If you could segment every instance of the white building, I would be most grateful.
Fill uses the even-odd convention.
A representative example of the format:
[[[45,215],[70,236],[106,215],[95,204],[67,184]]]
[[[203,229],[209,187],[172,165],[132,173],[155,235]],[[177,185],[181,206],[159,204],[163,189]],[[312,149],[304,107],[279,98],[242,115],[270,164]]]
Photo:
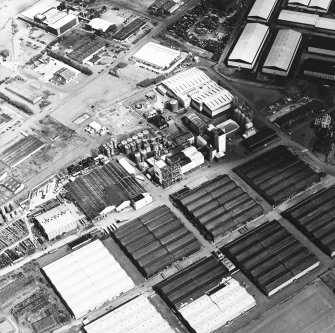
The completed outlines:
[[[332,0],[288,0],[288,4],[287,2],[288,7],[305,9],[305,10],[309,11],[325,13],[328,12]]]
[[[190,69],[179,73],[168,79],[164,80],[161,84],[169,96],[177,99],[183,107],[188,107],[192,105],[196,110],[205,112],[208,116],[213,117],[231,108],[234,102],[234,96],[228,91],[209,78],[204,72],[197,68],[192,68]]]
[[[89,25],[94,30],[101,31],[105,33],[106,32],[115,26],[116,25],[114,25],[108,21],[104,20],[100,18],[94,18],[88,23]]]
[[[316,24],[319,17],[317,14],[313,14],[309,13],[294,11],[283,9],[280,13],[278,19],[280,21],[293,24],[304,25],[314,27]]]
[[[77,319],[83,317],[91,310],[97,309],[106,302],[111,300],[134,287],[134,283],[100,240],[96,240],[91,243],[78,249],[50,264],[44,267],[43,270],[68,307]]]
[[[63,204],[45,212],[39,215],[35,218],[38,223],[50,241],[56,237],[65,233],[76,229],[78,225],[78,215],[72,210],[76,207],[68,204]]]
[[[225,280],[219,289],[212,293],[208,293],[179,309],[179,311],[183,317],[197,333],[210,333],[222,326],[233,320],[245,312],[256,306],[256,301],[236,280],[231,278]]]
[[[278,0],[255,0],[254,4],[251,9],[249,13],[247,18],[249,21],[264,22],[268,22],[278,2]]]
[[[137,210],[144,207],[152,202],[153,200],[150,194],[148,193],[142,193],[132,199],[132,204],[135,210]]]
[[[278,31],[277,35],[269,53],[264,63],[262,70],[263,73],[272,74],[282,76],[286,76],[288,75],[302,39],[302,35],[300,32],[290,29],[284,29]]]
[[[180,51],[153,42],[149,42],[146,44],[135,53],[132,59],[137,62],[148,66],[154,69],[161,70],[165,70],[169,68],[180,59],[181,55]]]
[[[255,65],[263,47],[267,37],[269,33],[269,27],[265,25],[258,23],[247,23],[244,29],[232,51],[228,58],[228,66],[237,67],[248,69],[253,69]]]
[[[85,331],[88,333],[105,333],[112,332],[119,333],[117,332],[132,333],[148,333],[152,332],[157,333],[171,333],[175,332],[161,315],[146,297],[141,295],[95,321],[85,326]]]

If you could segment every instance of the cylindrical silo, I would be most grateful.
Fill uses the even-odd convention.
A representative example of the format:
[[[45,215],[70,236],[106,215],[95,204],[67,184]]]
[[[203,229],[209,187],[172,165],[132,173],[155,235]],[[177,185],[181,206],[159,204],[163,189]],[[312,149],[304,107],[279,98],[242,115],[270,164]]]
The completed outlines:
[[[141,155],[142,161],[145,161],[147,158],[147,151],[143,149],[141,151]]]
[[[143,130],[142,133],[143,133],[143,137],[146,139],[149,139],[149,131],[147,130]]]
[[[171,99],[169,103],[170,105],[171,111],[177,113],[178,111],[178,101],[175,99]]]
[[[132,152],[131,151],[130,145],[126,144],[125,147],[125,154],[128,155]]]
[[[136,152],[134,155],[135,161],[138,165],[141,161],[141,153],[140,152]]]

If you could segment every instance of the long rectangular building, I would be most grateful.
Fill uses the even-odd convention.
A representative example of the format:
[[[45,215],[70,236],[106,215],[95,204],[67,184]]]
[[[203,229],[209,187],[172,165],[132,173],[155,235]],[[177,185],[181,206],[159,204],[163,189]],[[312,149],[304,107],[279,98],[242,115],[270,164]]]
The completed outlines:
[[[268,296],[270,296],[276,293],[313,269],[319,266],[320,262],[316,256],[310,253],[308,249],[304,246],[276,220],[263,224],[245,234],[222,248],[221,249],[257,286],[261,290]]]
[[[329,56],[331,56],[335,57],[335,39],[317,36],[313,36],[310,40],[308,46],[308,52],[313,53]]]
[[[237,67],[248,69],[253,69],[260,55],[266,40],[269,33],[269,27],[265,25],[258,23],[247,23],[240,36],[236,44],[233,49],[228,58],[228,66]]]
[[[310,59],[312,58],[305,60],[303,64],[303,74],[307,76],[333,81],[335,81],[335,62],[318,59]]]
[[[265,61],[262,70],[263,74],[264,73],[282,76],[286,76],[288,75],[302,39],[302,35],[300,32],[290,29],[284,29],[278,31],[277,35],[269,53]]]
[[[269,21],[272,14],[278,2],[278,0],[255,0],[255,1],[248,15],[248,21],[265,22],[265,23]]]
[[[303,9],[309,11],[325,13],[328,12],[329,8],[331,4],[332,0],[288,0],[288,4],[287,2],[288,7],[297,8]]]

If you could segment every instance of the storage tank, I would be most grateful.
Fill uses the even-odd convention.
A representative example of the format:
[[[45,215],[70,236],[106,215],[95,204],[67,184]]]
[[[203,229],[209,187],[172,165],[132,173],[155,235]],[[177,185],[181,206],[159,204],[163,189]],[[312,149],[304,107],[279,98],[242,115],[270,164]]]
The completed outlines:
[[[156,141],[159,143],[161,143],[162,137],[161,133],[160,135],[159,133],[156,137]]]
[[[122,141],[121,142],[122,148],[124,149],[127,144],[127,142],[128,141],[124,140]]]
[[[112,142],[114,149],[118,148],[117,147],[117,141],[114,137],[111,142]]]
[[[144,130],[142,131],[143,135],[143,138],[148,139],[149,139],[149,131],[148,130]]]
[[[144,136],[143,137],[143,132],[142,134],[141,132],[137,134],[138,139],[142,140]]]
[[[136,152],[134,155],[135,161],[138,165],[141,161],[141,153],[140,152]]]
[[[134,140],[132,138],[127,138],[127,144],[129,144]]]
[[[144,138],[142,140],[142,146],[143,148],[147,146],[148,142],[148,140]]]
[[[244,113],[241,114],[241,118],[240,122],[242,126],[244,126],[246,122],[246,117]]]
[[[145,149],[146,149],[147,152],[151,152],[151,146],[152,145],[148,144]]]
[[[147,159],[147,151],[143,149],[141,151],[141,158],[143,162]]]
[[[125,154],[128,155],[132,152],[131,151],[130,145],[126,144],[125,147]]]
[[[241,119],[242,113],[238,108],[236,111],[236,121],[237,123],[241,123]]]
[[[142,143],[140,139],[137,139],[136,142],[136,146],[137,150],[140,150],[142,147]]]
[[[138,138],[138,136],[137,135],[133,135],[132,138],[133,142],[137,140]]]
[[[134,153],[137,151],[136,147],[136,143],[135,142],[131,142],[130,145],[131,152]]]
[[[171,99],[170,102],[169,101],[171,111],[177,113],[178,111],[178,101],[175,99]]]
[[[163,147],[166,147],[167,145],[168,139],[165,137],[163,137],[162,140]]]
[[[158,144],[158,149],[160,152],[163,148],[163,144],[159,143],[161,144]]]
[[[156,143],[155,141],[152,146],[152,150],[157,152],[159,148],[158,145],[157,141]]]

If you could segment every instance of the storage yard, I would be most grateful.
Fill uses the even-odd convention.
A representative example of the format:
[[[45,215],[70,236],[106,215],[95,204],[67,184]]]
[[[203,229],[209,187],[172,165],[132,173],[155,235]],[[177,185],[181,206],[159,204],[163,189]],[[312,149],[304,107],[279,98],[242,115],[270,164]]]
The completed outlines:
[[[1,162],[5,164],[11,168],[14,168],[44,147],[44,143],[37,138],[31,135],[21,138],[21,139],[0,153],[0,158]]]
[[[319,259],[306,248],[276,220],[266,223],[248,232],[236,240],[223,247],[221,251],[227,254],[230,259],[253,281],[260,290],[264,292],[267,296],[271,296],[293,282],[300,277],[306,274],[320,264]]]
[[[335,187],[333,187],[321,191],[292,207],[283,213],[283,216],[289,220],[321,249],[327,254],[332,257],[335,255],[335,229],[334,225],[335,217],[335,209],[334,205],[335,195]]]
[[[92,220],[96,218],[104,209],[110,206],[117,207],[130,200],[138,195],[146,192],[143,187],[139,184],[133,176],[129,175],[125,169],[118,163],[114,161],[110,161],[107,165],[95,169],[87,175],[80,176],[74,181],[67,184],[65,188],[69,193],[70,196],[85,214],[89,218]]]
[[[214,241],[218,240],[227,233],[262,215],[263,213],[263,208],[227,175],[223,175],[205,183],[183,195],[183,193],[175,200],[181,209],[207,239]]]
[[[320,181],[321,176],[317,173],[308,165],[291,152],[285,146],[279,146],[234,169],[235,172],[249,185],[272,205],[275,206],[305,190],[314,184]]]
[[[192,254],[200,250],[201,245],[195,237],[170,210],[167,206],[161,206],[141,216],[115,231],[112,236],[120,246],[127,254],[139,269],[145,277],[149,277],[157,273],[173,263],[174,261],[179,260]]]

